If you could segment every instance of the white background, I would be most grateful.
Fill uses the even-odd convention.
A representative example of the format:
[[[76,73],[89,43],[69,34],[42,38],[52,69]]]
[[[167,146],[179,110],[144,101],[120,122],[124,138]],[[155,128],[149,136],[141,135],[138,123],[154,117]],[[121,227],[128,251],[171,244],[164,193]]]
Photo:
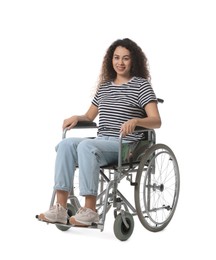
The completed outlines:
[[[0,215],[1,225],[1,259],[50,259],[77,258],[100,259],[107,256],[117,258],[132,259],[135,255],[140,259],[197,259],[213,259],[215,255],[215,183],[215,107],[214,102],[216,46],[215,33],[216,18],[213,0],[166,0],[162,1],[146,0],[111,0],[107,1],[91,0],[70,1],[26,0],[17,1],[3,0],[0,4],[0,114],[1,130],[0,139],[1,211]],[[83,114],[90,104],[94,87],[98,77],[102,60],[106,50],[115,39],[129,37],[140,45],[149,59],[153,87],[157,95],[165,100],[160,109],[163,125],[157,132],[157,141],[169,145],[178,159],[181,176],[181,187],[179,203],[173,219],[164,231],[157,233],[152,233],[144,229],[135,217],[135,230],[129,240],[122,242],[115,238],[113,231],[113,213],[108,214],[104,231],[74,228],[62,233],[53,225],[47,225],[36,220],[34,216],[48,208],[52,191],[55,154],[54,147],[61,138],[61,126],[64,119],[74,114]]]

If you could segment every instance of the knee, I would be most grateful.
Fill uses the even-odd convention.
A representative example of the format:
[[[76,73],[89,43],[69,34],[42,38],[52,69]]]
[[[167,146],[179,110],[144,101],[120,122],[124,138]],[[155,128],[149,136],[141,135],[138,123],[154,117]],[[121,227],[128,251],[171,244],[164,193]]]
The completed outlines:
[[[79,144],[77,148],[78,153],[81,153],[88,152],[88,153],[92,151],[93,148],[94,150],[94,146],[91,139],[86,139],[81,142]]]
[[[76,148],[75,142],[73,142],[72,138],[71,140],[69,139],[63,139],[62,141],[57,144],[55,148],[56,152],[59,150],[66,150]]]
[[[55,147],[55,149],[56,153],[59,149],[60,148],[64,147],[66,145],[67,141],[67,139],[64,139],[58,143]]]

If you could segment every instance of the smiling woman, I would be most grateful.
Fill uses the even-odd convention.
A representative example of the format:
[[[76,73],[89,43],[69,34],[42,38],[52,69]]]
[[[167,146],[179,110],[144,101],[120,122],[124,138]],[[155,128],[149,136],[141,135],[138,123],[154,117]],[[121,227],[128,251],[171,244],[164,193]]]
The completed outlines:
[[[99,123],[97,137],[92,139],[80,138],[76,138],[64,139],[58,144],[56,149],[57,153],[55,167],[55,181],[54,188],[56,196],[56,204],[46,212],[40,214],[38,218],[47,222],[67,224],[67,203],[75,171],[77,164],[79,167],[79,185],[80,195],[85,197],[84,207],[78,210],[75,216],[71,216],[69,222],[74,225],[85,225],[89,226],[93,223],[99,222],[99,216],[97,212],[96,205],[100,167],[109,164],[117,163],[118,159],[119,143],[119,135],[122,134],[123,142],[133,142],[141,140],[143,135],[142,133],[135,133],[135,127],[154,128],[159,128],[161,124],[160,116],[157,105],[157,99],[149,81],[149,72],[147,66],[147,60],[141,48],[132,40],[126,38],[121,40],[117,40],[111,44],[104,57],[98,85],[95,95],[86,113],[82,115],[74,115],[69,118],[64,120],[62,128],[68,130],[76,126],[78,122],[83,121],[93,122],[98,115],[99,117]]]

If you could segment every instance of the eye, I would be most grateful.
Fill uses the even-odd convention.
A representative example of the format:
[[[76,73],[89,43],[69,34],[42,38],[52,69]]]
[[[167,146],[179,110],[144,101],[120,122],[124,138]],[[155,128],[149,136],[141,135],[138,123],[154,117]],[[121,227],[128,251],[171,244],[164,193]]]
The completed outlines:
[[[123,58],[125,62],[126,61],[130,60],[130,57],[125,57]]]

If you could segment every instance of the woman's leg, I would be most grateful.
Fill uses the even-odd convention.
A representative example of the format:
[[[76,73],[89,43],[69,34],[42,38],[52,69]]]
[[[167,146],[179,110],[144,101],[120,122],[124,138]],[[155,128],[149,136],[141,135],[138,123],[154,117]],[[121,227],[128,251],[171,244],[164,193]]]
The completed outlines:
[[[59,204],[66,209],[67,207],[67,203],[69,192],[61,190],[57,190],[56,193],[56,203]]]
[[[87,208],[92,209],[90,210],[96,211],[96,201],[97,197],[93,195],[88,195],[86,196],[85,197],[85,203],[84,207]]]
[[[76,168],[77,162],[77,145],[85,138],[69,138],[61,141],[56,147],[56,153],[57,151],[55,166],[55,183],[54,188],[56,191],[57,200],[55,205],[50,209],[44,213],[39,214],[39,219],[46,221],[51,222],[67,223],[67,209],[66,211],[68,195],[70,191],[74,174]]]
[[[119,145],[118,141],[112,139],[107,137],[102,138],[88,139],[81,141],[77,148],[78,157],[79,173],[79,183],[80,195],[85,196],[91,195],[93,196],[97,196],[98,189],[99,177],[100,167],[105,165],[117,163],[118,159],[118,153]]]
[[[92,222],[99,222],[99,217],[96,211],[96,203],[98,187],[100,167],[106,165],[113,163],[117,163],[118,159],[118,155],[119,143],[115,140],[109,138],[108,140],[100,138],[95,139],[91,139],[85,140],[80,143],[77,148],[79,169],[79,183],[80,195],[85,196],[85,203],[84,208],[81,208],[76,215],[70,218],[70,223],[76,225],[91,225]]]
[[[56,147],[56,152],[57,152],[55,164],[55,174],[54,181],[55,183],[54,188],[57,192],[59,190],[63,191],[70,192],[72,184],[74,174],[76,167],[78,163],[78,159],[77,148],[79,144],[85,138],[66,138],[68,139],[63,139]]]
[[[106,165],[113,163],[117,163],[118,159],[118,154],[119,144],[117,141],[107,140],[100,138],[93,139],[88,139],[84,140],[78,145],[77,149],[78,157],[79,171],[80,195],[85,196],[90,195],[97,196],[100,168],[101,166]]]

